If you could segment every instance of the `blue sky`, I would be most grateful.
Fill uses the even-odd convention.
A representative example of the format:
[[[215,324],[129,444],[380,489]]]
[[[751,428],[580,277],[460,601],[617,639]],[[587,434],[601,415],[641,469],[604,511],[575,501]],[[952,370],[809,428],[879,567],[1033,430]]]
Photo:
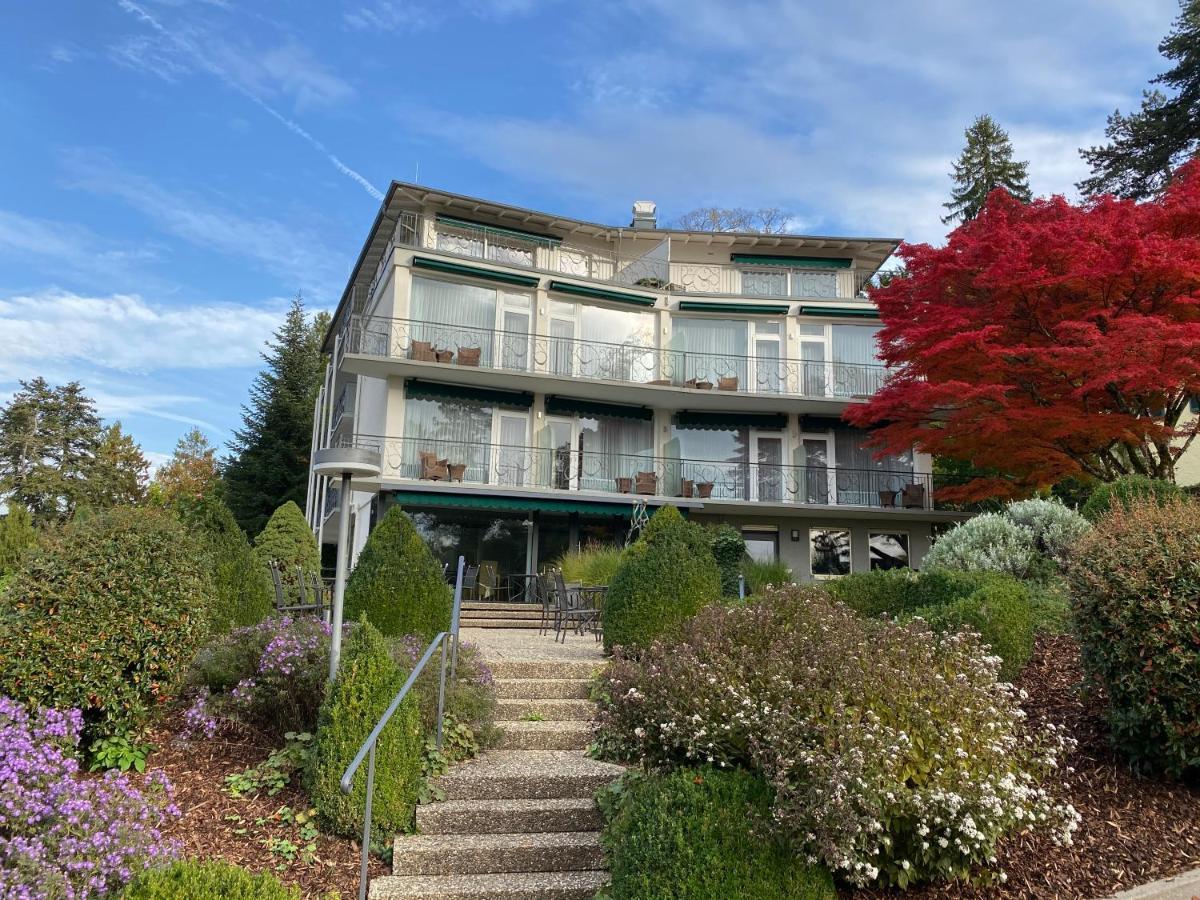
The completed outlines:
[[[314,309],[334,306],[389,180],[414,180],[447,189],[603,222],[625,223],[633,199],[655,199],[664,221],[698,205],[779,206],[791,212],[796,231],[896,236],[940,242],[950,163],[973,116],[988,111],[1008,128],[1037,193],[1067,193],[1084,173],[1076,148],[1101,140],[1106,113],[1134,105],[1148,80],[1165,66],[1155,49],[1177,11],[1175,0],[1060,2],[738,2],[715,0],[560,0],[376,0],[269,3],[264,0],[50,0],[9,10],[0,42],[0,400],[23,378],[80,379],[108,419],[119,418],[156,460],[195,422],[221,445],[236,425],[263,343],[298,290]]]

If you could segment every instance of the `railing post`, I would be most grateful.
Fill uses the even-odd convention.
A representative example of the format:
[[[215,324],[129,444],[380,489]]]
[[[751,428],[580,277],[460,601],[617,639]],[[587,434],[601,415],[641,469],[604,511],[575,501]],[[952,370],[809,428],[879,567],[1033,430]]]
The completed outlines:
[[[457,566],[456,579],[452,611],[451,634],[453,639],[450,675],[452,684],[456,675],[456,668],[459,646],[460,613],[465,560],[465,556],[459,555]]]
[[[360,869],[359,900],[367,900],[369,854],[372,825],[372,806],[375,766],[376,744],[372,743],[368,760],[368,771],[367,775],[364,828],[361,851]]]
[[[447,665],[447,644],[450,636],[445,634],[441,642],[440,665],[440,674],[436,730],[436,749],[440,752],[443,746],[443,726]]]

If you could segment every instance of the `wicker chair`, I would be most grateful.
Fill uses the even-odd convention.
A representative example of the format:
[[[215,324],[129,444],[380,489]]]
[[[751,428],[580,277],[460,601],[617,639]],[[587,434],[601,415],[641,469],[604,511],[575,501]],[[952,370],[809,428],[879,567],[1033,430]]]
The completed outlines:
[[[924,485],[918,484],[910,484],[903,487],[903,504],[904,508],[911,508],[924,509],[926,505],[925,500],[926,493]]]
[[[424,361],[435,361],[435,355],[432,342],[413,340],[411,343],[410,356],[413,360]]]
[[[421,479],[428,480],[447,480],[449,475],[448,459],[439,459],[435,453],[427,451],[419,451],[419,455],[421,467]]]
[[[719,377],[717,385],[718,390],[723,391],[738,391],[739,379],[735,376],[731,377]]]
[[[635,479],[635,493],[642,495],[655,495],[657,492],[657,475],[653,472],[637,472]]]
[[[458,364],[462,366],[477,367],[480,365],[481,355],[481,348],[477,347],[460,347],[458,354]]]

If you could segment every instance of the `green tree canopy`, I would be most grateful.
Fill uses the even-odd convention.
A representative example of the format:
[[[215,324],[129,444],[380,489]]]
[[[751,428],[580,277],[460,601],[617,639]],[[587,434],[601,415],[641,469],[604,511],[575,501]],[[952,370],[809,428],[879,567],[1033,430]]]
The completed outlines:
[[[966,144],[951,173],[954,184],[950,201],[944,204],[949,213],[942,220],[944,224],[974,219],[982,208],[989,194],[997,188],[1002,188],[1021,201],[1028,202],[1032,197],[1028,182],[1027,163],[1013,160],[1013,149],[1008,134],[989,115],[980,115],[965,132]]]
[[[243,424],[229,445],[233,455],[223,473],[227,488],[226,501],[240,524],[250,535],[260,531],[275,508],[288,501],[302,505],[305,501],[312,433],[314,403],[326,365],[319,347],[330,318],[324,312],[309,320],[301,298],[297,296],[264,356],[267,367],[258,373],[250,389],[250,402],[242,408]]]
[[[149,465],[139,445],[128,434],[124,433],[119,421],[101,430],[87,480],[86,500],[95,508],[108,508],[121,505],[134,505],[142,502],[146,499]]]
[[[0,517],[0,580],[14,570],[25,550],[37,541],[37,532],[33,525],[29,512],[22,505],[14,503],[9,506],[6,514]]]

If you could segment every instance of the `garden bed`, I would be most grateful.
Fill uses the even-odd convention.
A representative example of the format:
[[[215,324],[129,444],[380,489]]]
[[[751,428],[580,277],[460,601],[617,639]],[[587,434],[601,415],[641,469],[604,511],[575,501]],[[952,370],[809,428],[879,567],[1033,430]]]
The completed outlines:
[[[1135,776],[1108,746],[1099,699],[1079,692],[1082,675],[1075,639],[1065,636],[1039,637],[1034,656],[1017,682],[1029,695],[1022,705],[1034,724],[1051,723],[1079,741],[1077,749],[1062,759],[1063,781],[1061,796],[1078,810],[1083,817],[1071,847],[1057,847],[1047,835],[1019,835],[1000,844],[997,864],[1007,875],[1006,883],[971,889],[958,884],[929,885],[903,892],[869,890],[847,891],[846,896],[861,900],[884,897],[927,898],[1096,898],[1200,866],[1200,787]]]
[[[212,739],[195,738],[183,743],[177,737],[184,724],[178,715],[169,715],[152,733],[150,739],[156,749],[147,760],[148,768],[163,770],[174,786],[182,817],[164,829],[165,836],[182,842],[182,856],[191,859],[220,859],[257,872],[271,872],[286,884],[299,886],[305,897],[319,898],[334,890],[344,897],[357,896],[361,846],[357,841],[320,834],[313,841],[316,850],[310,862],[299,857],[309,842],[301,838],[299,824],[279,820],[278,811],[285,807],[296,813],[308,810],[312,806],[296,779],[272,797],[264,790],[256,796],[232,797],[225,788],[225,777],[260,764],[276,748],[249,733],[231,734],[227,729]],[[386,863],[372,855],[370,877],[386,874]],[[287,860],[288,843],[297,847],[296,858]]]

